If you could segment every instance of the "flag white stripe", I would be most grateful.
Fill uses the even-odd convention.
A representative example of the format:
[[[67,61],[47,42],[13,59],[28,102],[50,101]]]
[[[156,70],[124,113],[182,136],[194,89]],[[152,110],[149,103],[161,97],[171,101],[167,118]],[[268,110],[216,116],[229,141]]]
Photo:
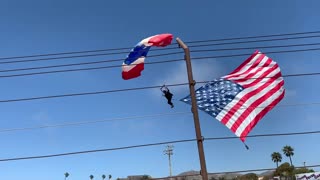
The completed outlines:
[[[264,78],[266,79],[261,79],[261,81],[254,86],[247,88],[240,92],[230,103],[225,106],[221,112],[217,115],[216,119],[220,121],[228,114],[230,109],[237,104],[242,97],[258,88],[259,88],[269,80],[269,78]],[[281,71],[280,70],[278,67],[276,70],[271,72],[271,73],[268,75],[272,77],[274,76]]]
[[[267,61],[270,58],[266,57],[259,63],[259,65],[257,67],[251,68],[251,70],[238,76],[234,76],[227,79],[232,80],[237,80],[245,78],[247,78],[247,76],[253,73],[258,73],[256,72],[260,69],[259,68],[263,67],[268,68],[274,64],[277,64],[274,62],[270,63],[270,65],[266,65]]]
[[[231,102],[224,107],[222,111],[218,114],[216,118],[220,121],[226,116],[227,113],[228,115],[230,108],[231,110],[233,106],[239,102],[242,97],[258,88],[262,85],[266,83],[269,80],[267,79],[262,79],[262,81],[260,83],[255,86],[250,87],[245,89],[238,94]]]
[[[252,121],[256,116],[258,114],[265,109],[276,99],[280,96],[281,96],[284,91],[284,90],[283,86],[279,91],[277,91],[270,97],[263,102],[263,103],[259,105],[266,108],[257,108],[253,111],[249,115],[241,124],[238,128],[235,133],[238,137],[240,137],[242,133],[246,128]],[[278,78],[281,79],[278,83],[279,83],[284,80],[282,78]]]
[[[279,82],[279,77],[278,79],[274,81],[268,86],[263,89],[260,90],[257,94],[252,96],[244,103],[243,103],[241,107],[236,110],[236,111],[227,123],[226,126],[230,129],[238,119],[243,113],[243,112],[247,110],[247,108],[251,106],[255,101],[269,92],[270,90],[271,89],[277,86]],[[260,83],[262,84],[258,87],[254,87],[254,89],[259,89],[264,83]],[[239,101],[241,98],[243,97],[239,97]],[[250,93],[249,91],[248,93]],[[234,105],[236,105],[235,103]]]
[[[127,65],[123,63],[122,67],[122,71],[127,72],[134,68],[136,65],[144,63],[145,57],[141,57],[139,58],[131,64],[129,65]]]
[[[251,68],[254,63],[262,54],[257,54],[250,60],[252,61],[249,61],[242,69],[241,68],[239,72],[224,76],[223,78],[227,78],[231,76],[238,75],[240,75],[246,71]]]
[[[261,78],[261,74],[262,75],[267,71],[274,67],[276,64],[277,63],[273,63],[273,64],[267,67],[265,67],[261,70],[257,72],[254,76],[250,78],[245,81],[241,82],[238,82],[238,84],[241,84],[239,85],[244,86],[252,83],[258,79],[256,78],[270,79],[269,78],[274,77],[272,75],[262,76]],[[280,69],[278,68],[276,69],[274,69],[278,72],[280,72]],[[268,78],[266,78],[266,77],[270,77]],[[274,74],[273,72],[272,74]]]

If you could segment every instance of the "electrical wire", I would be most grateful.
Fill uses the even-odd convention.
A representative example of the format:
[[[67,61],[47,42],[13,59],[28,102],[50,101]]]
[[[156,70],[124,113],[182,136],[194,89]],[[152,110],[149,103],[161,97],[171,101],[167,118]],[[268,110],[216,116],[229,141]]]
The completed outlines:
[[[186,114],[190,114],[192,112],[178,112],[174,113],[166,113],[149,115],[133,116],[128,117],[112,118],[99,120],[91,121],[81,121],[68,123],[52,124],[30,127],[11,128],[9,129],[0,129],[0,133],[12,132],[21,131],[34,130],[50,128],[57,128],[73,126],[102,123],[108,122],[119,121],[137,119],[147,118],[158,117],[169,116]],[[313,102],[309,103],[305,103],[285,104],[281,104],[275,106],[279,107],[302,106],[319,105],[320,105],[320,102]],[[229,139],[238,138],[236,137],[223,137],[219,138],[214,138],[217,139]],[[259,106],[258,108],[275,107],[273,106]],[[320,133],[320,131],[316,131],[312,132],[308,132],[309,134],[314,133]],[[272,136],[275,135],[279,136],[283,135],[287,135],[285,134],[271,134]],[[260,135],[255,135],[257,136],[250,136],[253,137],[260,137]],[[247,109],[249,108],[245,108],[243,109]],[[294,132],[293,135],[295,134]],[[298,134],[300,133],[295,133]]]
[[[301,46],[299,47],[311,46],[320,45],[320,43],[307,43],[303,44],[295,44],[281,45],[265,46],[246,47],[238,47],[232,48],[216,49],[212,49],[196,50],[191,50],[189,51],[195,53],[202,52],[211,52],[222,51],[226,51],[243,50],[252,50],[259,49],[276,48],[280,48],[297,47]]]
[[[301,52],[314,51],[319,51],[320,49],[320,48],[309,48],[311,49],[306,49],[290,50],[274,51],[270,51],[262,52],[266,54],[270,54],[287,53]],[[199,57],[193,57],[190,59],[195,60],[205,59],[216,58],[227,58],[234,57],[245,56],[252,55],[252,53],[244,53],[246,54],[242,54],[226,55],[213,56]]]
[[[13,72],[18,71],[35,70],[53,68],[62,67],[66,67],[84,65],[88,65],[97,64],[114,62],[123,61],[123,59],[117,59],[113,60],[93,61],[88,62],[76,63],[68,64],[64,64],[48,66],[42,66],[34,67],[22,68],[10,69],[6,69],[0,70],[0,72]],[[191,52],[197,53],[202,52],[212,52],[223,51],[242,50],[260,49],[271,48],[279,48],[298,47],[302,47],[309,46],[320,45],[320,43],[309,43],[307,44],[294,44],[284,45],[270,46],[266,46],[246,47],[233,48],[221,49],[217,49],[197,50],[192,50]],[[148,56],[148,58],[164,56],[178,54],[183,54],[183,52],[171,52],[173,53],[169,53],[154,55]],[[1,65],[1,61],[0,63]]]
[[[240,44],[249,43],[264,42],[275,41],[290,40],[297,39],[314,38],[319,38],[320,36],[320,35],[315,35],[317,36],[307,36],[299,37],[277,38],[272,39],[258,40],[247,41],[231,42],[221,43],[209,44],[193,45],[188,46],[189,48],[196,47],[214,46],[227,45]],[[169,49],[171,48],[167,48],[165,49]]]
[[[52,56],[65,55],[79,54],[88,53],[107,52],[109,51],[128,50],[133,48],[131,47],[123,47],[121,48],[116,48],[102,49],[90,50],[78,51],[68,52],[52,53],[42,54],[30,55],[20,56],[4,57],[0,58],[0,60],[19,59],[29,58],[40,57]],[[229,38],[219,39],[204,40],[190,41],[189,41],[184,42],[190,44],[195,43],[201,43],[208,42],[223,41],[236,40],[247,39],[264,38],[271,37],[288,36],[297,35],[316,34],[320,33],[320,31],[309,31],[307,32],[302,32],[286,33],[278,34],[260,35],[256,36],[238,37]],[[159,50],[161,49],[153,49],[150,51],[154,51]],[[174,46],[177,43],[173,43]]]
[[[103,91],[87,92],[76,93],[68,94],[55,95],[45,96],[32,97],[26,98],[12,99],[0,100],[0,103],[21,102],[19,101],[30,101],[34,100],[47,99],[60,98],[67,97],[80,96],[91,95],[104,94],[118,92],[130,91],[141,90],[149,89],[158,88],[162,87],[162,85],[158,86],[149,86],[143,87],[129,88],[123,89],[107,90]],[[292,77],[305,76],[309,76],[320,75],[320,72],[316,72],[314,73],[295,74],[284,75],[281,77]],[[178,83],[180,84],[175,84],[165,85],[169,87],[176,86],[188,85],[188,83]],[[253,78],[249,78],[247,79],[251,79]]]
[[[216,39],[206,40],[190,41],[189,41],[184,42],[188,44],[199,43],[209,42],[220,41],[224,41],[235,40],[248,39],[265,38],[271,37],[288,36],[300,35],[311,34],[316,34],[320,33],[320,31],[310,31],[308,32],[298,32],[294,33],[280,34],[273,34],[265,35],[255,36],[239,37],[228,38]]]
[[[83,55],[72,56],[54,57],[45,58],[35,59],[20,60],[12,61],[8,61],[0,62],[0,64],[10,64],[21,63],[25,63],[41,61],[46,61],[59,60],[63,59],[78,58],[88,57],[97,56],[113,55],[116,54],[123,54],[125,53],[120,52],[122,53],[107,53],[101,54]],[[184,52],[169,52],[171,53],[167,53],[152,55],[147,57],[154,57],[165,56],[169,55],[180,54]],[[115,60],[109,60],[110,62],[119,61],[124,61],[125,58],[121,59]],[[124,55],[124,56],[125,57],[127,55]]]
[[[285,133],[281,133],[267,134],[263,134],[251,135],[245,136],[248,138],[266,137],[281,136],[285,136],[302,135],[315,134],[319,134],[320,132],[320,131],[309,131],[307,132],[299,132]],[[239,139],[239,137],[213,137],[211,138],[204,138],[204,140],[220,140],[235,139]]]
[[[22,157],[10,158],[0,159],[0,162],[12,161],[23,160],[38,159],[55,157],[64,156],[93,153],[102,152],[112,151],[128,149],[137,148],[143,147],[154,146],[169,144],[173,144],[189,142],[198,141],[195,139],[184,139],[182,140],[178,140],[162,142],[145,144],[136,145],[119,147],[113,148],[109,148],[90,150],[82,151],[70,152],[54,154],[44,155],[34,156]],[[296,135],[302,135],[320,133],[320,131],[314,132],[316,131],[311,131],[313,132],[301,132],[298,134],[297,132],[295,133],[283,133],[280,135],[284,136],[285,134],[288,136]],[[268,137],[273,136],[279,136],[276,134],[262,134],[258,135],[255,135],[247,136],[247,138],[253,137],[253,136],[257,137],[262,136]],[[227,139],[232,139],[229,137],[217,137],[215,138],[203,138],[206,140],[210,140],[210,141],[214,140]],[[231,137],[234,138],[239,138],[237,137]]]
[[[114,65],[110,66],[104,66],[88,68],[79,68],[75,69],[57,70],[51,71],[35,72],[18,74],[4,75],[0,75],[0,78],[7,78],[18,77],[29,76],[47,74],[52,74],[70,72],[86,71],[91,70],[97,70],[113,68],[119,68],[123,65]],[[193,57],[190,59],[195,60],[207,59],[220,58],[224,58],[235,57],[252,55],[252,53],[246,53],[244,54],[225,55],[213,56],[197,57]],[[287,53],[303,52],[312,51],[319,51],[320,49],[320,48],[312,48],[308,49],[288,50],[263,52],[266,53],[270,54]],[[170,60],[166,60],[153,62],[146,62],[143,64],[158,64],[169,63],[173,62],[184,61],[184,59],[174,59]],[[138,64],[131,64],[132,66]]]
[[[318,36],[308,36],[300,37],[282,38],[278,38],[262,40],[247,41],[233,42],[222,43],[210,44],[193,45],[189,46],[189,48],[194,47],[201,47],[225,45],[240,44],[258,42],[276,41],[283,40],[301,39],[310,38],[316,38],[320,37],[320,35],[316,35]],[[44,58],[36,59],[18,60],[12,61],[8,61],[0,62],[0,64],[4,64],[21,63],[32,62],[41,61],[58,60],[70,58],[79,58],[93,56],[110,55],[113,53],[106,53],[108,54],[104,54],[80,55],[72,56],[54,57]],[[170,50],[179,48],[177,47],[171,47],[173,48],[169,48],[157,49],[160,50]],[[171,53],[168,53],[168,55],[173,54],[178,54],[181,52],[175,52]],[[114,53],[117,54],[123,54],[121,53]]]
[[[137,145],[120,147],[113,148],[109,148],[92,150],[83,151],[71,152],[55,154],[45,155],[38,156],[20,157],[14,158],[0,159],[0,162],[11,161],[24,160],[33,159],[37,159],[55,157],[64,156],[80,154],[84,154],[100,152],[112,151],[119,150],[137,148],[151,146],[166,145],[164,144],[177,143],[188,142],[195,141],[195,139],[186,139],[184,140],[180,140],[163,142],[146,144]]]
[[[46,69],[51,68],[64,67],[73,66],[86,65],[99,64],[103,63],[120,62],[120,61],[122,62],[125,60],[123,59],[114,59],[112,60],[107,60],[97,61],[93,61],[78,63],[64,64],[48,66],[44,66],[32,67],[26,68],[10,69],[6,69],[0,70],[0,72],[9,72],[18,71],[33,70]],[[154,55],[148,56],[148,58],[150,58],[164,56],[178,54],[183,54],[183,52],[172,52],[170,53],[166,53]],[[0,63],[1,65],[1,61]],[[9,63],[11,63],[10,61]]]
[[[131,91],[138,90],[155,88],[159,88],[162,86],[151,86],[147,87],[143,87],[131,88],[124,89],[108,90],[104,91],[88,92],[79,93],[67,94],[58,95],[46,96],[34,97],[28,98],[14,99],[4,100],[0,100],[0,103],[16,102],[21,101],[27,101],[43,99],[59,98],[66,97],[78,96],[91,95],[103,94],[115,92]],[[178,86],[187,84],[188,83],[184,83],[182,84],[174,84],[169,86]]]
[[[114,118],[105,119],[101,120],[89,121],[83,121],[67,123],[53,124],[39,126],[29,127],[16,128],[6,129],[0,129],[0,133],[11,132],[21,131],[32,130],[50,128],[58,128],[62,127],[75,126],[100,123],[110,122],[128,120],[135,119],[152,118],[157,117],[170,116],[177,115],[188,114],[192,112],[177,112],[175,113],[166,113],[149,115],[135,116],[126,117]]]

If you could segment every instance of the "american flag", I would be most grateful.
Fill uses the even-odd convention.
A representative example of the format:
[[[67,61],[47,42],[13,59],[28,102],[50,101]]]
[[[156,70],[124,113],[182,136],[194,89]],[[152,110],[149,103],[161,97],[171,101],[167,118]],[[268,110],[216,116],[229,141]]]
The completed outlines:
[[[212,81],[208,83],[196,90],[196,96],[198,108],[212,116],[223,124],[244,142],[246,137],[259,121],[275,106],[283,99],[285,93],[284,84],[280,69],[277,63],[259,51],[257,51],[253,54],[231,73],[218,79]],[[188,104],[191,104],[191,98],[190,95],[180,100]]]

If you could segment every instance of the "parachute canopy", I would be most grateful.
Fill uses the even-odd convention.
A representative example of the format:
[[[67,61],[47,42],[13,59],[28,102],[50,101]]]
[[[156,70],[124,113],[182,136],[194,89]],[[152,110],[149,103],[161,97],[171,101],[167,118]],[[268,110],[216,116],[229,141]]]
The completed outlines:
[[[173,40],[173,35],[171,34],[160,34],[158,35],[152,36],[142,40],[132,49],[131,50],[129,54],[125,60],[122,65],[122,77],[125,81],[126,80],[138,77],[141,75],[141,71],[144,70],[144,61],[146,57],[151,46],[164,47],[171,44],[172,38]]]

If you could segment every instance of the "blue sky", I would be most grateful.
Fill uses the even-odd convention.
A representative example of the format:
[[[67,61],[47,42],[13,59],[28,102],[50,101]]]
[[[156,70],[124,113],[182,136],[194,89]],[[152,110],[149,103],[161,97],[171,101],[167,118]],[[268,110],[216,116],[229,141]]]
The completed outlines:
[[[2,43],[0,50],[1,57],[124,47],[131,47],[143,38],[160,33],[171,33],[175,36],[187,41],[310,31],[320,30],[319,17],[319,1],[313,0],[307,2],[290,0],[248,1],[166,1],[91,1],[33,0],[29,1],[3,0],[0,5],[0,39]],[[1,133],[0,140],[2,142],[0,159],[125,146],[191,138],[195,137],[192,114],[179,115],[117,121],[79,126]],[[87,121],[167,113],[186,112],[190,111],[190,106],[177,100],[188,95],[188,87],[173,87],[175,109],[171,109],[158,89],[114,93],[99,95],[0,104],[1,111],[1,129],[37,126],[70,122]],[[164,146],[142,148],[44,159],[7,162],[0,162],[0,179],[60,179],[67,170],[71,175],[69,179],[88,179],[90,174],[100,178],[102,174],[112,174],[114,178],[130,175],[148,174],[154,177],[168,176],[168,164],[167,157],[163,155]],[[12,78],[2,78],[0,100],[28,97],[148,86],[187,82],[185,65],[182,61],[159,65],[146,65],[143,75],[139,78],[128,81],[122,80],[120,68]],[[205,141],[204,145],[208,171],[213,172],[275,167],[269,155],[275,151],[280,151],[284,145],[291,145],[296,150],[292,162],[297,166],[301,166],[305,160],[307,165],[319,164],[319,135],[258,138],[247,139],[250,150],[246,150],[240,140],[212,141]],[[250,134],[295,132],[319,130],[319,106],[306,106],[284,107],[278,106],[264,117]],[[281,104],[320,102],[318,76],[285,78],[286,95]],[[267,55],[278,62],[283,74],[319,72],[318,51]],[[193,61],[194,77],[197,81],[214,79],[227,74],[239,65],[246,57],[221,58]],[[173,175],[186,171],[200,169],[196,143],[175,144],[173,159]],[[203,137],[234,136],[228,129],[207,114],[199,112]],[[34,66],[124,58],[126,54],[119,55],[19,64],[1,65],[2,69]],[[320,40],[316,38],[310,40],[301,40],[250,44],[246,46],[316,42]],[[193,57],[237,53],[252,53],[254,50],[232,52],[192,54]],[[147,58],[148,62],[182,58],[182,54],[163,57]],[[283,156],[284,162],[289,160]]]

